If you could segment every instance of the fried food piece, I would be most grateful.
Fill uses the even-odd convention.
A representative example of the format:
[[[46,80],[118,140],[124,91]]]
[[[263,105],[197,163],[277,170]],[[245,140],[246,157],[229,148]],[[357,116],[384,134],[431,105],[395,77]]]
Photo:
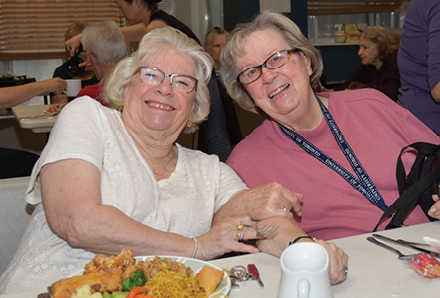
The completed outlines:
[[[106,291],[110,292],[117,291],[122,291],[123,288],[122,283],[122,272],[119,268],[119,270],[114,270],[111,272],[100,272],[90,273],[86,275],[76,276],[58,281],[51,285],[52,297],[55,298],[69,298],[76,294],[77,289],[85,285],[89,285],[92,289],[92,293],[98,292],[102,293]]]
[[[137,263],[136,266],[142,271],[143,271],[148,281],[149,280],[158,274],[168,272],[170,271],[183,274],[183,276],[188,277],[194,277],[194,273],[190,267],[187,267],[183,264],[176,261],[172,261],[171,259],[167,258],[161,258],[156,255],[154,259],[150,259]]]
[[[133,256],[133,252],[132,249],[126,250],[122,249],[121,253],[117,256],[110,256],[107,260],[105,255],[101,254],[95,256],[93,260],[85,265],[84,270],[84,274],[88,274],[94,272],[110,272],[116,269],[121,269],[123,272],[129,265],[134,265],[136,261]]]
[[[200,286],[202,286],[206,291],[208,295],[212,294],[218,285],[221,281],[223,277],[223,271],[215,269],[209,266],[204,266],[201,270],[195,277],[195,279],[199,281]]]

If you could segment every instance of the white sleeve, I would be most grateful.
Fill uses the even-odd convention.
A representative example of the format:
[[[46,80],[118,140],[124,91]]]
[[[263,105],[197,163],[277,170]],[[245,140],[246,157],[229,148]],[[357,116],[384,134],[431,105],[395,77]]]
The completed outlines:
[[[227,202],[228,202],[231,197],[239,191],[249,188],[246,185],[241,179],[235,172],[232,168],[222,162],[219,162],[220,170],[220,185],[217,193],[215,205],[215,213]]]
[[[100,108],[98,103],[94,100],[87,97],[76,99],[64,107],[57,120],[54,127],[51,132],[48,143],[43,150],[39,159],[33,169],[30,182],[27,193],[26,201],[31,204],[37,204],[41,202],[41,195],[39,181],[39,173],[42,167],[47,164],[66,159],[80,159],[92,163],[101,171],[103,157],[104,147],[101,135],[99,114],[98,109]]]

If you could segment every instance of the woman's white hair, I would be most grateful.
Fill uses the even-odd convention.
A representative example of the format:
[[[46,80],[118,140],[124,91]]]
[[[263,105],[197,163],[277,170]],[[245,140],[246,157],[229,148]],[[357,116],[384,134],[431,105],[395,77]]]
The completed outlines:
[[[197,124],[205,120],[209,113],[210,109],[210,98],[207,84],[211,76],[211,72],[213,67],[213,61],[209,54],[196,42],[177,29],[169,26],[157,29],[150,32],[143,37],[139,44],[138,50],[128,57],[120,61],[111,75],[107,79],[104,87],[105,97],[111,108],[119,109],[123,105],[125,88],[129,83],[139,67],[145,66],[145,61],[152,59],[161,52],[171,48],[183,53],[193,63],[195,71],[195,76],[198,81],[195,93],[195,105],[190,120],[193,124],[191,127],[185,127],[183,133],[193,133],[197,128]]]
[[[296,49],[302,52],[311,62],[312,74],[310,77],[310,83],[311,87],[315,92],[319,92],[321,88],[319,80],[323,70],[323,65],[320,52],[305,38],[296,24],[284,15],[269,10],[265,10],[260,13],[252,22],[244,24],[238,24],[232,32],[225,43],[220,57],[221,71],[221,76],[228,92],[233,99],[244,109],[261,115],[266,116],[266,113],[256,106],[254,101],[249,95],[242,84],[237,81],[239,73],[235,64],[235,58],[246,54],[245,50],[243,47],[243,41],[253,33],[269,29],[274,29],[282,35],[284,41],[289,45],[290,49]],[[267,40],[268,44],[272,41]]]

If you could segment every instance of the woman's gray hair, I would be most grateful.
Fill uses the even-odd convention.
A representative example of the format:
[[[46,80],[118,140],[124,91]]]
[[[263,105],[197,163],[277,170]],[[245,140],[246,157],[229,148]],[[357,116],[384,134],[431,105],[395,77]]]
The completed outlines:
[[[177,50],[187,56],[189,60],[193,63],[195,71],[195,76],[198,81],[195,93],[195,105],[190,120],[193,124],[191,127],[187,127],[182,131],[185,133],[191,133],[195,131],[199,123],[203,121],[208,116],[210,109],[210,98],[207,84],[211,76],[213,65],[212,57],[196,42],[180,31],[168,26],[151,31],[145,35],[139,43],[138,50],[128,57],[120,61],[113,72],[106,81],[104,89],[106,99],[112,108],[118,109],[123,105],[125,88],[129,83],[139,67],[152,65],[144,65],[147,60],[151,61],[159,54],[170,48]]]
[[[271,29],[278,30],[291,49],[299,49],[311,62],[311,67],[313,72],[310,78],[310,84],[312,89],[316,92],[321,91],[320,79],[323,69],[322,57],[319,51],[305,38],[296,24],[284,15],[271,11],[265,10],[260,13],[252,22],[244,24],[238,24],[232,32],[224,45],[220,58],[221,70],[221,76],[230,95],[243,109],[265,116],[268,116],[260,108],[256,107],[254,100],[249,95],[242,84],[236,81],[240,71],[236,67],[236,58],[246,54],[245,50],[242,45],[245,39],[256,32]]]
[[[127,44],[126,43],[120,27],[113,21],[108,20],[108,21],[99,22],[88,26],[83,30],[81,40],[85,50],[97,57],[98,61],[103,65],[108,66],[112,63],[116,63],[128,54]]]

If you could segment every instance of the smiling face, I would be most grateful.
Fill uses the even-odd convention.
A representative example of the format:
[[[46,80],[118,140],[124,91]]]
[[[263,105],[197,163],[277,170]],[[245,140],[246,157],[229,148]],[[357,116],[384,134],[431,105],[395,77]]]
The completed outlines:
[[[220,62],[219,64],[220,55],[223,45],[226,41],[227,37],[226,35],[218,35],[214,34],[211,39],[211,43],[210,44],[206,46],[206,50],[214,60],[214,67],[216,68],[220,68]]]
[[[139,135],[147,134],[150,135],[154,134],[160,137],[172,136],[176,138],[187,123],[194,109],[195,101],[195,89],[188,93],[174,90],[170,83],[170,76],[165,76],[163,82],[156,86],[148,84],[142,81],[138,71],[132,78],[125,90],[124,99],[124,109],[122,117],[128,129]],[[143,65],[137,65],[140,67],[150,67],[159,69],[165,73],[170,74],[183,74],[195,77],[195,72],[193,63],[182,53],[174,49],[167,49],[158,53],[154,58],[144,61]]]
[[[243,86],[254,101],[256,105],[277,122],[296,130],[306,130],[310,129],[311,122],[317,120],[313,116],[316,111],[317,101],[310,85],[310,81],[309,77],[312,73],[309,59],[301,52],[296,52],[291,54],[290,59],[284,66],[274,69],[270,69],[263,67],[261,76],[254,82]],[[243,43],[245,54],[235,59],[235,64],[239,73],[248,68],[258,66],[265,62],[270,56],[279,51],[291,49],[279,31],[274,29],[269,29],[262,31],[256,31],[246,38]]]
[[[380,55],[379,49],[377,44],[367,39],[361,38],[359,42],[359,49],[358,54],[361,60],[362,65],[372,65],[377,67],[378,69],[382,64],[382,62],[379,57]]]

